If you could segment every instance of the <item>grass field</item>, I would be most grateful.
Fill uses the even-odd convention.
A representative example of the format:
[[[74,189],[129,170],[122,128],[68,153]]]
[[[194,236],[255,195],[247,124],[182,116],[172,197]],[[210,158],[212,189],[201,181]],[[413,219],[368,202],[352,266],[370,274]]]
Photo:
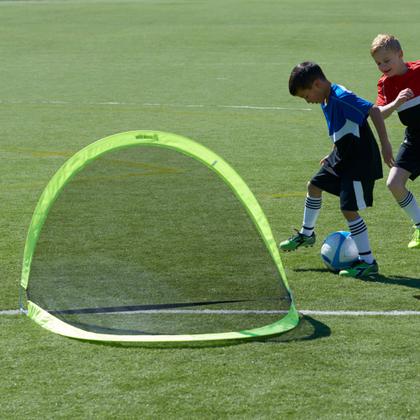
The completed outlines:
[[[0,1],[0,128],[1,177],[0,182],[0,311],[18,309],[18,289],[25,238],[33,210],[46,183],[65,160],[92,141],[124,130],[149,129],[172,132],[197,140],[225,158],[245,180],[263,207],[277,242],[289,236],[301,223],[306,181],[318,168],[318,162],[331,148],[321,109],[289,95],[286,82],[295,63],[309,59],[319,62],[330,79],[374,102],[378,72],[369,54],[369,44],[377,33],[388,32],[398,35],[408,60],[419,59],[418,34],[420,11],[416,0],[385,1],[281,0],[201,0],[65,1]],[[282,256],[298,309],[322,311],[417,311],[417,315],[307,315],[295,337],[224,347],[171,349],[111,346],[75,341],[48,333],[23,316],[0,314],[1,353],[0,418],[187,418],[420,419],[420,316],[419,252],[405,250],[412,228],[381,180],[376,187],[374,207],[363,213],[381,273],[376,281],[343,280],[326,271],[319,257],[319,242],[314,248]],[[320,239],[335,230],[348,230],[335,198],[326,195],[316,231]],[[395,115],[386,120],[395,153],[404,131]],[[410,190],[420,199],[420,183],[410,183]]]

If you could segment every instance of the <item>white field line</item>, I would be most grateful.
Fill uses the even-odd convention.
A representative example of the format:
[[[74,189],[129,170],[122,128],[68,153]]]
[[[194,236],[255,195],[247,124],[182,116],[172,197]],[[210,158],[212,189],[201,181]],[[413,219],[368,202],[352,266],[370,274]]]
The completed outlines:
[[[0,100],[0,104],[25,105],[25,104],[36,105],[61,105],[90,106],[129,106],[152,107],[186,108],[218,108],[246,110],[258,110],[281,111],[304,111],[302,112],[312,111],[311,108],[282,107],[278,106],[265,106],[243,105],[213,105],[191,104],[175,104],[153,103],[145,103],[123,102],[114,101],[98,102],[82,102],[78,103],[66,101],[56,100],[23,101],[16,101]]]
[[[0,310],[0,315],[16,315],[20,313],[20,311],[18,310],[2,310],[1,312]]]
[[[146,310],[130,311],[112,312],[102,313],[107,315],[126,314],[172,314],[217,315],[244,315],[253,314],[257,315],[276,314],[286,313],[288,311],[272,310],[212,310],[208,309],[200,310],[166,309],[164,310]],[[297,311],[303,315],[336,316],[420,316],[420,311],[408,310],[373,311],[340,310],[299,310]],[[0,310],[0,316],[5,315],[17,315],[21,312],[18,310]]]
[[[217,105],[217,107],[222,108],[244,109],[267,110],[278,110],[299,111],[312,111],[312,109],[310,108],[296,108],[288,107],[268,106],[259,106],[239,105]]]

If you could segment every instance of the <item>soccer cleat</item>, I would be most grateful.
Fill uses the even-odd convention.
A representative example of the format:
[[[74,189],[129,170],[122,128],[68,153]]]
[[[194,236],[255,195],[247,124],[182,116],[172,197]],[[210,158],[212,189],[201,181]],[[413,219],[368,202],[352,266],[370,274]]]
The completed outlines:
[[[359,260],[353,263],[351,267],[346,269],[340,270],[339,275],[345,277],[361,278],[365,277],[369,277],[377,275],[379,270],[377,262],[375,260],[370,264],[362,260]]]
[[[293,251],[302,246],[304,247],[313,246],[316,240],[316,236],[314,232],[313,232],[311,236],[307,236],[302,234],[297,231],[297,234],[284,241],[283,241],[279,244],[279,248],[283,251],[287,252],[288,251]]]
[[[408,248],[413,249],[420,248],[420,228],[415,227],[415,229],[411,240],[408,245]]]

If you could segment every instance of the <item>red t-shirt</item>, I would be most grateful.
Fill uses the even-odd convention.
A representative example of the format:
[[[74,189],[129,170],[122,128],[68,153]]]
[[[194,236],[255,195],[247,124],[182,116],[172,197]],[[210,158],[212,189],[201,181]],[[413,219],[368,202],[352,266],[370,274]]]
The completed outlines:
[[[403,124],[410,127],[420,127],[420,60],[406,63],[408,69],[406,73],[390,77],[383,75],[378,82],[378,95],[375,103],[379,106],[384,106],[395,100],[401,90],[409,88],[413,91],[414,97],[400,106],[397,110],[400,119]]]

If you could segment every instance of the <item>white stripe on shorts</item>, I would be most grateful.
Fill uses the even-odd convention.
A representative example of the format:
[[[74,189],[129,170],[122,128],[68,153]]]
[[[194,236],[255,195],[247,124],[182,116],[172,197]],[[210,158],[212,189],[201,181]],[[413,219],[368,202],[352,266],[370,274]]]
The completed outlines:
[[[360,181],[353,181],[353,186],[357,204],[358,210],[362,210],[366,208],[367,207],[366,203],[364,199],[364,194],[362,184]]]

